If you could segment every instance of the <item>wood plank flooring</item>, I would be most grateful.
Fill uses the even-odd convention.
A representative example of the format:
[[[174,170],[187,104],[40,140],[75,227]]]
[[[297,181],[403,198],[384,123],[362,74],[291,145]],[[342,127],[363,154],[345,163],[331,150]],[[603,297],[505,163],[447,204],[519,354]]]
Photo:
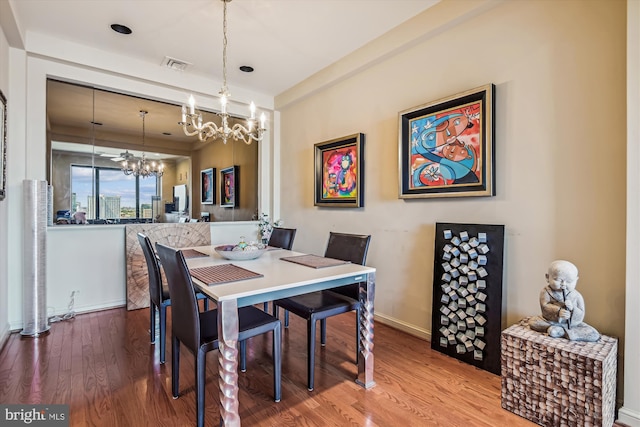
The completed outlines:
[[[315,390],[309,393],[306,388],[306,323],[292,314],[290,326],[283,334],[282,402],[273,403],[271,335],[255,337],[247,345],[247,373],[239,373],[240,393],[240,414],[243,426],[341,426],[465,426],[531,426],[536,425],[500,408],[500,377],[431,350],[429,343],[379,323],[375,324],[375,387],[366,391],[355,383],[355,315],[346,314],[328,319],[327,347],[317,346]],[[190,426],[195,424],[194,368],[192,355],[186,350],[182,350],[180,398],[175,400],[171,396],[171,347],[168,341],[166,364],[159,365],[159,344],[150,344],[148,329],[148,309],[130,311],[120,308],[80,315],[73,320],[53,324],[48,335],[35,339],[12,334],[0,355],[0,403],[19,403],[70,404],[70,426]],[[217,351],[207,355],[206,415],[206,426],[218,426]]]

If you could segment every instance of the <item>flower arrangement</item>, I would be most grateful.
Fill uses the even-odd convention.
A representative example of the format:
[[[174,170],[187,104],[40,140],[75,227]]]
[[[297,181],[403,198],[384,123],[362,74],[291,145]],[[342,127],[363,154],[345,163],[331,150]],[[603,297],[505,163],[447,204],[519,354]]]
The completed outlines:
[[[274,227],[282,226],[284,222],[280,219],[271,223],[269,217],[266,213],[261,213],[258,218],[259,223],[258,224],[261,239],[265,242],[270,238],[272,232]]]

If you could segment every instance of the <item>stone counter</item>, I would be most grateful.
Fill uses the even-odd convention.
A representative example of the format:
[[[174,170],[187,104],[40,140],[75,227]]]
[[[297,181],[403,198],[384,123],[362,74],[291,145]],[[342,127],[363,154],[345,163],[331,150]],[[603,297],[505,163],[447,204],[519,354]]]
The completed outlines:
[[[148,224],[133,224],[125,226],[126,287],[127,310],[130,310],[149,307],[148,274],[146,262],[137,238],[137,233],[142,233],[148,236],[154,246],[156,242],[176,248],[181,248],[207,245],[211,244],[210,223],[152,223]]]

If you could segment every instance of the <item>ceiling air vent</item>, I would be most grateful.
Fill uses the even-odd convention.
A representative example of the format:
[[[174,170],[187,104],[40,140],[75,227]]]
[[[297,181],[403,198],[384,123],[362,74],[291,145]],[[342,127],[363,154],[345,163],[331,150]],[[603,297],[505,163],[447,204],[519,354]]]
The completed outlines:
[[[173,70],[180,71],[184,71],[187,67],[191,65],[190,63],[174,58],[166,56],[163,61],[162,65]]]

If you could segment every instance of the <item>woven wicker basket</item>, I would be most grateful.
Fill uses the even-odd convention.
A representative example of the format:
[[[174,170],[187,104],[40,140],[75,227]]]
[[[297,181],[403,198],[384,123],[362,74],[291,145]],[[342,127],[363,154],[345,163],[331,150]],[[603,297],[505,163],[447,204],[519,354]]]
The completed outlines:
[[[528,318],[504,330],[501,335],[501,355],[502,407],[540,425],[547,426],[611,426],[615,419],[616,374],[617,366],[617,339],[603,335],[598,342],[581,342],[571,341],[561,338],[552,338],[545,334],[533,331],[527,325]]]

